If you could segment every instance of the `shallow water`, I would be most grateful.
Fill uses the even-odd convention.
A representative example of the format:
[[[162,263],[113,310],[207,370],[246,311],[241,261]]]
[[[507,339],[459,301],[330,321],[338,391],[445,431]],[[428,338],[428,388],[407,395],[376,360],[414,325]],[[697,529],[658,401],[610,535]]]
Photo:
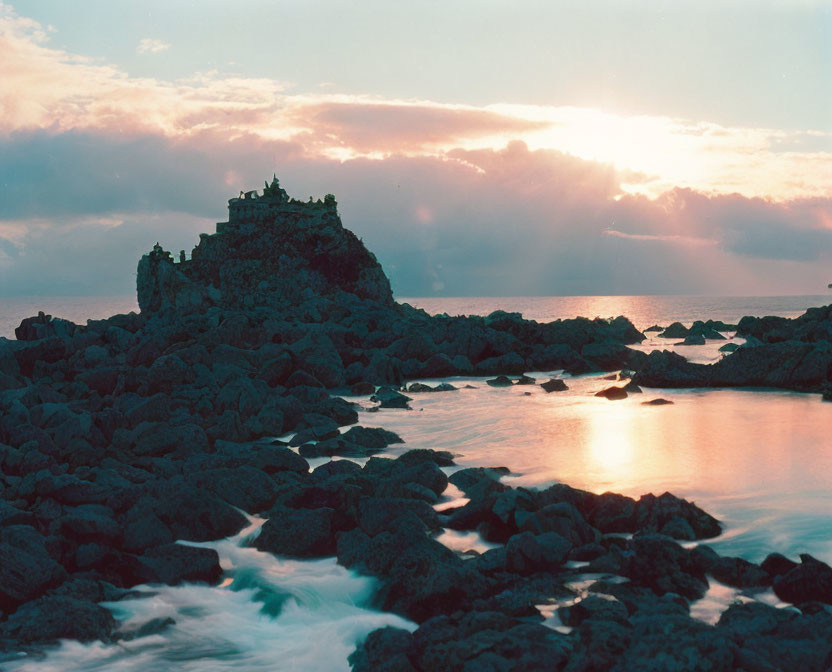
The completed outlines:
[[[452,451],[461,466],[507,466],[514,474],[503,480],[511,485],[542,486],[558,481],[596,492],[614,491],[636,496],[667,491],[691,499],[724,522],[724,535],[709,542],[720,552],[760,562],[772,550],[792,556],[805,551],[832,562],[832,404],[821,402],[819,396],[778,391],[740,390],[651,390],[615,402],[593,396],[595,392],[615,383],[598,376],[566,377],[569,391],[547,394],[538,386],[488,387],[482,379],[448,379],[458,386],[473,384],[477,389],[411,395],[413,411],[385,410],[360,416],[361,424],[382,426],[401,435],[406,444],[391,447],[393,454],[420,447]],[[675,402],[670,406],[644,406],[640,402],[659,397]]]

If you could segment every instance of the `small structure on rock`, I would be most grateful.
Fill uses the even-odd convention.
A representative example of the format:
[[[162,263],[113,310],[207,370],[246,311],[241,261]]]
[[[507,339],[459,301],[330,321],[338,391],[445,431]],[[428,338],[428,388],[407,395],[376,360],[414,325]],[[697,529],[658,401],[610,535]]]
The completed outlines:
[[[274,219],[277,214],[288,214],[303,218],[314,218],[326,212],[337,212],[337,203],[334,195],[328,194],[322,199],[314,200],[310,197],[309,201],[305,202],[291,198],[281,186],[277,177],[274,174],[271,183],[266,182],[261,196],[257,190],[241,192],[239,196],[228,200],[229,216],[228,222],[217,223],[217,233],[221,232],[230,227],[236,227],[248,223],[259,223]]]

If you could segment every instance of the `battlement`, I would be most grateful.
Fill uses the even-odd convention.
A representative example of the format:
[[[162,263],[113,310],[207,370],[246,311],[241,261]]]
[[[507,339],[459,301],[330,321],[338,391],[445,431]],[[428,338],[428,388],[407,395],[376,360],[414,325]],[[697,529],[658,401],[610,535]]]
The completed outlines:
[[[262,220],[272,219],[279,214],[290,214],[304,216],[317,216],[324,213],[337,211],[337,203],[333,194],[327,194],[324,199],[313,200],[311,196],[308,202],[300,201],[290,197],[286,191],[280,186],[275,174],[271,183],[266,183],[262,195],[256,190],[245,192],[241,191],[239,196],[228,201],[229,221],[217,224],[217,233],[245,222],[256,222]]]

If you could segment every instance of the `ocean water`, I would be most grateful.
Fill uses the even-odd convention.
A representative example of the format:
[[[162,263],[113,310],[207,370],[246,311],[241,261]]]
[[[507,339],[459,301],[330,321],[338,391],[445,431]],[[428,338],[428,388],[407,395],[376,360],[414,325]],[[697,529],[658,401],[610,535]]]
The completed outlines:
[[[14,329],[19,326],[23,319],[37,315],[39,311],[84,325],[88,319],[100,319],[121,313],[138,312],[138,305],[135,295],[91,296],[67,296],[63,297],[49,296],[27,296],[8,298],[0,298],[0,337],[14,339]]]
[[[724,534],[709,542],[718,552],[758,562],[773,550],[793,557],[805,551],[832,563],[832,406],[814,395],[768,390],[651,390],[612,403],[593,394],[612,383],[593,375],[565,378],[569,391],[547,394],[538,386],[490,388],[483,379],[446,379],[463,389],[453,392],[413,395],[412,410],[360,411],[359,423],[397,431],[406,443],[391,446],[390,457],[418,447],[452,451],[459,466],[506,466],[512,471],[508,484],[541,487],[558,481],[596,492],[615,491],[634,496],[668,491],[693,500],[723,523]],[[177,623],[158,635],[116,645],[64,643],[44,659],[3,663],[4,669],[33,671],[98,670],[347,670],[347,655],[369,631],[388,624],[411,628],[415,625],[371,608],[376,582],[339,567],[334,560],[296,561],[257,552],[245,545],[262,521],[252,520],[252,527],[237,538],[207,544],[218,549],[227,572],[221,586],[142,587],[148,597],[106,605],[130,628],[154,618],[172,617]],[[628,315],[638,327],[713,318],[732,323],[746,314],[796,316],[811,306],[830,302],[830,297],[600,297],[407,299],[430,312],[486,314],[497,309],[520,312],[532,319]],[[0,325],[9,336],[15,321],[40,309],[78,322],[136,308],[132,296],[101,299],[40,299],[32,302],[0,300]],[[693,615],[712,623],[732,600],[757,599],[778,605],[773,593],[742,593],[713,582],[707,597],[692,606]],[[439,540],[458,551],[489,548],[477,534],[446,531]],[[677,350],[694,361],[718,360],[720,340]],[[639,349],[675,348],[652,333]],[[555,604],[544,609],[549,626],[560,627]],[[675,403],[652,408],[639,402],[661,396]],[[446,507],[463,494],[450,487]],[[542,380],[561,372],[529,372]],[[369,409],[368,398],[349,398]]]
[[[666,325],[676,321],[690,323],[698,319],[714,319],[733,323],[746,315],[774,315],[792,317],[799,315],[809,307],[832,303],[832,292],[824,295],[761,297],[651,296],[504,297],[468,297],[436,298],[402,297],[398,299],[434,314],[445,313],[452,315],[486,315],[495,310],[519,312],[525,317],[543,322],[580,316],[592,318],[625,315],[641,330],[655,324]],[[82,324],[88,319],[100,319],[114,314],[138,311],[135,294],[97,297],[57,297],[51,296],[0,298],[0,337],[14,338],[14,330],[24,318],[35,315],[40,311]]]
[[[832,291],[824,295],[778,296],[774,297],[690,296],[581,296],[559,297],[502,297],[404,298],[398,299],[433,314],[446,313],[450,315],[486,315],[495,310],[519,312],[526,318],[543,322],[581,316],[589,318],[627,316],[640,331],[656,324],[664,326],[676,321],[689,324],[696,320],[712,319],[734,324],[743,316],[750,315],[759,317],[769,315],[796,317],[810,307],[832,303]]]

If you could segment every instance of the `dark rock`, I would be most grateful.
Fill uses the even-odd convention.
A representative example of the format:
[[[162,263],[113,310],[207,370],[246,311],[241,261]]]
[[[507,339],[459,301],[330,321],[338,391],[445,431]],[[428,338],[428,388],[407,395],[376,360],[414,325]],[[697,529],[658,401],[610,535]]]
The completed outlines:
[[[675,402],[662,398],[657,398],[648,401],[642,402],[641,406],[642,405],[656,406],[667,405],[671,405]]]
[[[787,573],[799,565],[795,562],[778,553],[770,553],[761,564],[761,568],[765,571],[772,577],[780,576]]]
[[[434,463],[439,466],[454,466],[453,454],[447,451],[437,451],[430,449],[411,449],[398,457],[397,462],[403,465],[412,466],[426,461]]]
[[[197,547],[180,544],[168,544],[150,549],[140,556],[131,558],[118,569],[127,586],[146,583],[159,583],[175,585],[184,581],[216,583],[222,574],[217,552],[213,549]]]
[[[292,557],[323,557],[335,554],[335,542],[333,522],[335,512],[332,508],[292,509],[278,506],[269,512],[269,518],[262,527],[259,535],[254,542],[254,546],[259,550]]]
[[[357,396],[372,395],[375,393],[376,387],[372,383],[366,382],[359,382],[354,384],[350,388],[350,393]]]
[[[412,642],[412,636],[408,631],[388,626],[371,632],[366,638],[349,657],[348,661],[352,667],[353,672],[417,672],[407,656],[407,652]]]
[[[558,614],[565,625],[574,627],[578,626],[587,619],[591,619],[616,622],[625,624],[629,615],[626,606],[614,597],[591,593],[588,596],[568,607],[562,607],[558,610]]]
[[[370,399],[379,403],[381,408],[395,408],[402,409],[409,408],[408,403],[412,399],[388,387],[380,387]]]
[[[564,391],[569,389],[565,383],[562,379],[551,379],[539,385],[548,393],[556,391]]]
[[[731,557],[721,557],[710,569],[711,575],[717,580],[727,585],[740,588],[766,586],[771,584],[771,577],[760,567],[741,558]]]
[[[689,599],[699,599],[704,596],[708,586],[707,580],[688,552],[669,538],[661,535],[646,534],[634,536],[628,544],[628,551],[622,573],[631,579],[635,585],[640,585],[651,588],[658,596],[670,592],[679,594]]]
[[[495,378],[487,380],[486,382],[489,386],[494,387],[507,387],[513,385],[512,380],[505,376],[499,376]]]
[[[628,394],[627,390],[623,387],[612,386],[596,393],[594,396],[601,397],[611,400],[619,400],[627,398]]]
[[[10,526],[2,529],[0,533],[0,610],[8,612],[18,605],[41,595],[45,590],[58,584],[66,577],[67,573],[55,560],[47,549],[47,539],[30,526]]]
[[[555,532],[549,532],[537,535],[526,532],[511,537],[506,544],[506,570],[520,574],[529,574],[539,571],[550,571],[562,565],[572,547],[571,543]]]
[[[686,338],[690,332],[681,322],[674,322],[665,329],[659,336],[663,338]]]
[[[10,638],[19,644],[52,643],[60,639],[74,639],[83,642],[98,640],[108,641],[117,623],[108,610],[94,603],[63,596],[46,596],[23,605],[4,623],[0,624],[0,637]]]
[[[210,492],[232,505],[249,513],[258,513],[270,507],[276,499],[277,493],[275,484],[264,471],[250,466],[239,466],[233,469],[229,468],[211,469],[198,472],[189,477],[189,481],[195,486]]]
[[[801,557],[801,563],[784,574],[775,577],[773,585],[775,594],[782,600],[795,604],[811,601],[818,601],[828,604],[832,604],[832,567],[804,553]]]

